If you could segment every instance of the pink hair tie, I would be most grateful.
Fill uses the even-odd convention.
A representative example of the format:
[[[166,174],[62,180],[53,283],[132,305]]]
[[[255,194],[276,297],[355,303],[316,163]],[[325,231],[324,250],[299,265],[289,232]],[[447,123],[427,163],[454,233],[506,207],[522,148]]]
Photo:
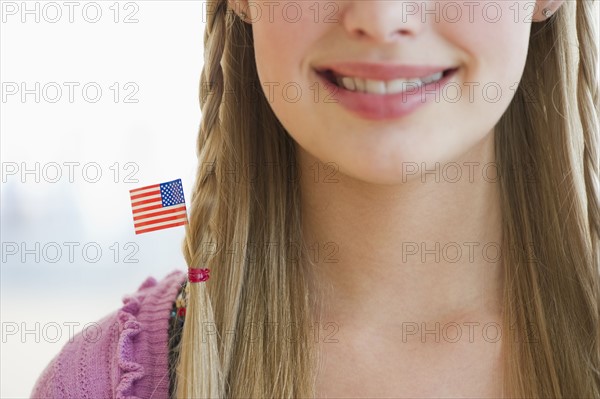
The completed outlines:
[[[192,283],[203,282],[209,279],[209,275],[210,269],[206,268],[202,269],[203,268],[189,268],[188,271],[188,280]]]

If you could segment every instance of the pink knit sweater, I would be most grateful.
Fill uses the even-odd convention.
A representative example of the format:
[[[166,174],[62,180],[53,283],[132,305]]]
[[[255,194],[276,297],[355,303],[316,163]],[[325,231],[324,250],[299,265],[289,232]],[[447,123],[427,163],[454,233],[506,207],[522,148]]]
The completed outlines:
[[[133,295],[125,295],[122,299],[124,306],[99,320],[98,336],[93,336],[89,331],[84,337],[81,331],[69,342],[60,351],[50,362],[39,377],[31,393],[31,398],[66,398],[89,399],[111,398],[124,399],[168,399],[169,393],[168,352],[168,326],[171,308],[180,287],[187,277],[186,273],[180,270],[174,270],[159,282],[153,277],[148,277]]]

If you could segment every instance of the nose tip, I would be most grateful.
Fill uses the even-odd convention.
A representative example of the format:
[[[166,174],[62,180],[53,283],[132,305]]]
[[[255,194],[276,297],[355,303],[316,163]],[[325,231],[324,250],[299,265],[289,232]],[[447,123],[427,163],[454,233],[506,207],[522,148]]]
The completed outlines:
[[[414,34],[414,32],[406,28],[402,28],[395,30],[390,31],[386,31],[382,29],[374,30],[368,30],[364,28],[358,27],[350,31],[352,37],[359,39],[364,39],[371,38],[376,41],[386,42],[390,42],[402,37],[410,36]]]
[[[352,38],[362,40],[369,40],[379,42],[391,42],[418,34],[423,27],[418,12],[413,8],[409,7],[409,2],[402,0],[353,0],[345,2],[345,8],[342,14],[342,22],[347,32]]]

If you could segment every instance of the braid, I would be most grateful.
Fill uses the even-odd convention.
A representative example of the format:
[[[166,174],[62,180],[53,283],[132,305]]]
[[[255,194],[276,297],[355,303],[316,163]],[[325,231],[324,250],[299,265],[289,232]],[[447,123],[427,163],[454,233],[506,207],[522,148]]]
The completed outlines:
[[[199,131],[197,147],[199,166],[192,195],[190,221],[186,228],[186,233],[182,249],[189,268],[210,267],[212,279],[202,283],[188,283],[186,287],[187,301],[186,321],[184,325],[177,369],[177,386],[176,397],[189,398],[203,397],[220,398],[224,397],[224,384],[219,356],[217,336],[213,334],[203,334],[203,326],[207,323],[214,324],[214,317],[209,294],[209,284],[218,279],[218,271],[207,257],[201,258],[206,253],[203,243],[214,243],[218,232],[214,217],[219,197],[219,186],[214,168],[220,166],[216,163],[220,148],[219,142],[222,134],[221,119],[219,115],[221,102],[224,90],[223,72],[220,64],[225,45],[227,1],[217,1],[214,12],[209,12],[204,38],[205,63],[202,70],[200,88],[200,102],[202,118]],[[187,380],[186,376],[194,376],[193,380]]]
[[[204,36],[204,58],[206,61],[203,67],[201,76],[200,101],[203,119],[201,124],[204,128],[202,133],[207,134],[215,125],[224,89],[223,78],[223,73],[220,62],[223,56],[226,35],[225,26],[227,7],[225,1],[217,1],[214,13],[208,13],[208,19]],[[207,101],[207,94],[213,93],[212,100]]]
[[[216,163],[218,146],[213,145],[212,141],[220,138],[221,130],[219,112],[224,90],[223,74],[220,62],[222,57],[225,43],[225,24],[226,2],[220,0],[214,13],[209,13],[204,37],[206,62],[203,67],[201,75],[200,92],[200,101],[202,117],[198,139],[198,157],[200,164],[193,193],[191,221],[186,231],[186,240],[184,244],[184,252],[188,267],[198,267],[201,248],[201,242],[212,242],[217,230],[211,223],[214,205],[217,201],[218,193],[217,180],[213,168],[218,166]],[[201,233],[211,235],[205,241],[201,241]],[[209,226],[208,230],[203,226]]]
[[[598,51],[595,45],[593,28],[590,24],[590,18],[578,18],[576,26],[579,45],[579,54],[578,83],[577,87],[579,102],[579,111],[581,116],[584,142],[583,158],[584,162],[584,177],[587,190],[588,216],[593,253],[595,258],[595,265],[600,262],[598,251],[598,241],[600,237],[600,205],[598,201],[599,188],[598,183],[599,172],[598,131],[599,127],[598,122],[599,109],[598,80],[598,74],[596,68],[598,61]],[[591,16],[594,11],[594,2],[580,1],[577,5],[577,15],[587,15]]]

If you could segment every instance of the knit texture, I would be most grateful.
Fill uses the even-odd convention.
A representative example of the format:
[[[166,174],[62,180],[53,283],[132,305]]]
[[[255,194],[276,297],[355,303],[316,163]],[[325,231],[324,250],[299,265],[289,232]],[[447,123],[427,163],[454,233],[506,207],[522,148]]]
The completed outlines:
[[[169,319],[173,302],[187,276],[184,271],[175,270],[159,281],[150,275],[133,294],[122,297],[123,307],[97,321],[98,328],[89,328],[85,334],[81,331],[62,347],[61,351],[51,360],[37,380],[31,394],[31,398],[65,398],[88,399],[110,398],[123,399],[169,399],[168,342]]]

